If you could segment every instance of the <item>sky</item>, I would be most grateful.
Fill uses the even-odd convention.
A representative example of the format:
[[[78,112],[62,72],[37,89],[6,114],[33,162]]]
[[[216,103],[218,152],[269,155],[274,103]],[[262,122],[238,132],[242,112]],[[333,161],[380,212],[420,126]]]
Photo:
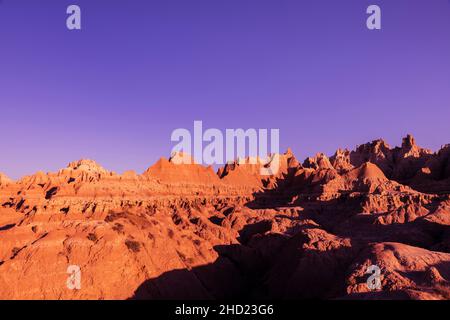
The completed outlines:
[[[126,170],[143,171],[162,156],[168,157],[174,144],[170,139],[173,130],[179,128],[193,129],[193,120],[202,120],[204,128],[255,128],[279,128],[281,151],[290,146],[300,160],[319,152],[331,155],[338,147],[349,148],[381,137],[393,146],[401,144],[401,138],[411,132],[420,145],[435,150],[450,140],[450,0],[125,0],[0,0],[0,170],[15,179],[39,171],[57,171],[72,161],[84,158],[94,159],[106,168],[120,173]],[[382,15],[382,30],[367,30],[367,7],[372,4],[380,5]],[[81,7],[82,30],[68,30],[66,9],[71,3]]]

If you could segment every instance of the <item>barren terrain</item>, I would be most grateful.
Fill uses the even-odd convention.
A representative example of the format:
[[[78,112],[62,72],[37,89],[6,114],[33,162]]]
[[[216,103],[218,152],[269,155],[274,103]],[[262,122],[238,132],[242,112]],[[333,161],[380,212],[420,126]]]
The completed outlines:
[[[450,299],[450,144],[435,152],[418,147],[412,136],[407,136],[400,147],[391,148],[382,139],[358,146],[354,151],[339,150],[331,157],[320,154],[300,162],[289,150],[280,156],[281,168],[276,176],[259,176],[259,165],[230,163],[217,172],[197,164],[175,164],[173,159],[161,159],[141,175],[131,171],[120,175],[105,169],[92,160],[80,160],[55,173],[38,173],[13,181],[0,173],[0,299],[217,299],[224,298],[299,299],[304,298],[347,299]],[[366,286],[367,267],[374,264],[381,268],[382,289],[372,291]],[[68,265],[78,265],[81,269],[81,290],[71,290],[66,287]]]

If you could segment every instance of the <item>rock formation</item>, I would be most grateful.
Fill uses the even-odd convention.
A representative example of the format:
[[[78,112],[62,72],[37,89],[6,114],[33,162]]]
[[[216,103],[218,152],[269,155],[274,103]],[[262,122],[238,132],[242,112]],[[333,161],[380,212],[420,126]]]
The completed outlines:
[[[450,299],[450,145],[435,153],[417,146],[413,137],[408,134],[400,147],[392,148],[381,139],[359,146],[353,151],[340,149],[330,158],[321,153],[300,163],[290,150],[278,156],[280,169],[271,176],[260,175],[263,163],[249,159],[229,163],[215,173],[212,168],[196,164],[186,154],[175,154],[169,159],[162,158],[141,175],[131,171],[119,174],[107,170],[92,160],[80,160],[55,173],[41,172],[13,181],[0,173],[0,299],[177,299],[262,298],[289,299],[315,298],[338,299]],[[67,286],[68,268],[71,264],[80,267],[81,288],[72,290]],[[367,284],[369,266],[380,268],[380,289],[371,289]]]

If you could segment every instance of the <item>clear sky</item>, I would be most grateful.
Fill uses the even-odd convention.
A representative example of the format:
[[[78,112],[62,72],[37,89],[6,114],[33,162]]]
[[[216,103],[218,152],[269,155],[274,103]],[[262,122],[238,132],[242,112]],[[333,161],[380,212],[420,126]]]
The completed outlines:
[[[40,170],[55,171],[80,158],[93,158],[108,169],[120,172],[131,169],[141,172],[162,156],[168,156],[173,145],[169,136],[175,128],[193,128],[193,120],[202,120],[206,128],[280,128],[281,150],[290,146],[300,159],[320,151],[331,155],[339,147],[349,147],[382,137],[392,145],[399,145],[405,133],[412,133],[419,144],[435,150],[450,140],[450,1],[444,0],[85,0],[0,0],[0,171],[14,178]],[[376,3],[382,8],[382,31],[369,31],[366,27],[366,7]],[[66,27],[66,7],[71,4],[80,5],[82,12],[82,31],[69,31]]]

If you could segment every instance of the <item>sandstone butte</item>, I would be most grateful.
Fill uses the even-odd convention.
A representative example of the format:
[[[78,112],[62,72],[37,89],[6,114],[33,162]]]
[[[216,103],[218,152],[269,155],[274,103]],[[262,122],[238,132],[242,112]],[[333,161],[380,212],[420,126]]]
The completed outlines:
[[[131,171],[120,175],[105,169],[92,160],[80,160],[55,173],[39,173],[13,181],[0,173],[0,299],[214,299],[227,298],[300,299],[305,298],[344,299],[450,299],[450,144],[435,153],[419,147],[411,136],[407,136],[400,147],[392,148],[381,139],[357,147],[355,151],[339,150],[330,158],[321,153],[300,163],[290,150],[280,156],[281,169],[276,176],[259,176],[259,165],[231,163],[216,172],[198,164],[177,164],[175,158],[161,159],[141,175]],[[382,289],[368,290],[366,269],[371,265],[380,266]],[[81,289],[71,291],[66,285],[68,265],[81,267]]]

